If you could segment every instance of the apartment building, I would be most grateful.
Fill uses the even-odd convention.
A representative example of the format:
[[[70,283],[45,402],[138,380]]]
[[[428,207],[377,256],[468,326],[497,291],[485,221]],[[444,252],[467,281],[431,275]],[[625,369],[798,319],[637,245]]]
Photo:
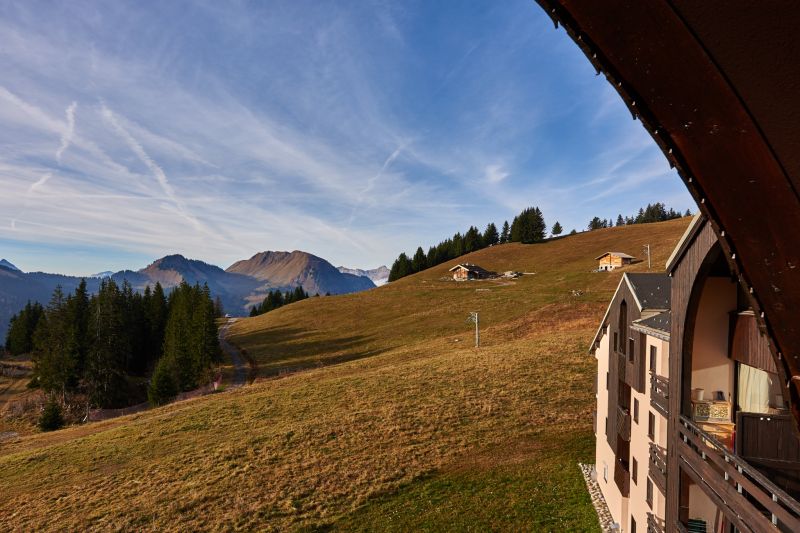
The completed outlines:
[[[666,274],[624,273],[590,348],[597,361],[596,467],[598,483],[620,532],[648,531],[731,532],[800,531],[800,440],[789,406],[789,383],[782,383],[765,336],[758,330],[756,317],[736,276],[731,272],[712,227],[703,216],[694,219],[668,261]]]

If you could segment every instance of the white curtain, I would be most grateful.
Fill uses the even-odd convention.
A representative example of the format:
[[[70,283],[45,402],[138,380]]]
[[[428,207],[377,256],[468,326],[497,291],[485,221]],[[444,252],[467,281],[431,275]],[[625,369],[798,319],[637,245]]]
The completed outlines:
[[[743,412],[760,413],[769,413],[771,376],[765,371],[740,363],[739,368],[738,391],[738,399],[739,407]]]

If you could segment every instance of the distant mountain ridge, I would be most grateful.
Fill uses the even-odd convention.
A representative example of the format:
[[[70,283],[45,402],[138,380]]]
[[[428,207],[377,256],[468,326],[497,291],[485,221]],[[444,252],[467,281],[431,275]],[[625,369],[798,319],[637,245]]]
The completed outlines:
[[[227,269],[176,254],[165,256],[138,270],[125,270],[114,273],[103,272],[94,277],[85,277],[89,292],[96,292],[103,278],[110,278],[119,283],[126,281],[138,292],[159,282],[167,291],[185,281],[189,283],[208,284],[213,297],[220,297],[226,312],[234,315],[245,316],[253,304],[261,302],[269,290],[290,290],[299,285],[309,294],[341,294],[361,291],[376,287],[371,280],[339,271],[324,259],[305,252],[265,252],[257,253],[249,259],[236,262]],[[9,319],[25,305],[28,300],[47,304],[56,286],[60,285],[65,292],[73,292],[80,282],[81,277],[38,272],[24,273],[4,259],[0,266],[0,342],[4,336]]]
[[[384,264],[378,268],[367,270],[339,266],[338,270],[343,273],[370,278],[376,286],[380,286],[388,282],[390,271]]]
[[[376,287],[371,280],[350,274],[342,273],[324,259],[302,251],[284,252],[267,251],[258,253],[246,260],[239,261],[227,268],[226,272],[252,277],[264,283],[259,288],[259,292],[265,293],[270,289],[287,289],[300,286],[310,295],[339,294],[355,292]]]
[[[0,266],[16,271],[20,271],[20,269],[5,259],[0,259]]]

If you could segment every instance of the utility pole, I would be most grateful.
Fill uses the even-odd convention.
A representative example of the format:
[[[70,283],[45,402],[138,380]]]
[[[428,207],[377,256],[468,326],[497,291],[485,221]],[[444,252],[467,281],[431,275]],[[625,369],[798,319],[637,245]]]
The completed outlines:
[[[471,312],[467,320],[469,322],[473,322],[475,325],[475,346],[476,348],[480,346],[479,320],[479,312]]]
[[[647,244],[643,247],[647,255],[648,266],[648,270],[652,269],[651,268],[651,259],[650,248],[650,244]]]

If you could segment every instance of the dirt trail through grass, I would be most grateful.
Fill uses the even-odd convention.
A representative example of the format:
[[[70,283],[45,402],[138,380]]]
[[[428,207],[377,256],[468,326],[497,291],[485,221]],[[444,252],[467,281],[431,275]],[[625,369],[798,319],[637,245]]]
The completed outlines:
[[[248,364],[240,350],[226,339],[226,335],[228,328],[237,320],[232,318],[226,324],[219,328],[219,342],[222,349],[230,358],[234,367],[234,372],[232,378],[231,388],[237,388],[246,385],[249,368]]]

